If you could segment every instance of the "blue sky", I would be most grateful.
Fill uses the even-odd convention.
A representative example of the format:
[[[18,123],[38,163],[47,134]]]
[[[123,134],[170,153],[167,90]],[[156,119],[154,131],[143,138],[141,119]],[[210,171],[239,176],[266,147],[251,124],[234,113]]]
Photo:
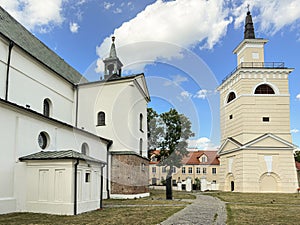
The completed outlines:
[[[111,42],[111,36],[115,35],[118,56],[124,65],[124,74],[145,73],[152,100],[149,106],[160,112],[168,111],[171,106],[189,117],[193,124],[193,130],[196,135],[191,145],[203,149],[211,149],[219,145],[219,96],[215,89],[220,83],[236,66],[236,57],[231,51],[243,40],[243,28],[248,3],[252,14],[257,37],[270,40],[265,46],[265,62],[285,62],[285,66],[296,69],[290,74],[291,129],[294,144],[300,145],[300,63],[299,59],[300,51],[300,0],[250,0],[246,1],[234,0],[176,0],[172,1],[136,0],[127,1],[115,0],[0,0],[0,5],[4,8],[51,49],[90,80],[97,80],[102,74],[103,69],[102,58],[107,56]]]

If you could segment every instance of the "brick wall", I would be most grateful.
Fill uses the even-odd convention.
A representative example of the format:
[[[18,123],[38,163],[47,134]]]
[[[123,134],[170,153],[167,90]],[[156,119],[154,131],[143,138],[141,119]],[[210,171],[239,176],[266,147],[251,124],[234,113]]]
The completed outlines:
[[[149,161],[143,158],[136,155],[112,155],[112,157],[111,192],[113,194],[135,194],[148,193],[149,191],[148,187],[149,171]],[[144,164],[144,169],[142,165],[142,164]]]

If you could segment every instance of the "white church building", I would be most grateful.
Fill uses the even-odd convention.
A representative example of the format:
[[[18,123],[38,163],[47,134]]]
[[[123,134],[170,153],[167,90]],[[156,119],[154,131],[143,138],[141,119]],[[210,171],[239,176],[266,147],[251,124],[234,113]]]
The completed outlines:
[[[148,196],[147,125],[147,104],[150,100],[145,79],[143,74],[121,77],[122,64],[117,55],[113,38],[109,57],[104,60],[105,66],[105,79],[94,82],[89,82],[78,72],[36,38],[4,10],[0,7],[0,135],[0,214],[12,212],[35,212],[72,215],[96,209],[102,207],[102,198],[130,198]]]

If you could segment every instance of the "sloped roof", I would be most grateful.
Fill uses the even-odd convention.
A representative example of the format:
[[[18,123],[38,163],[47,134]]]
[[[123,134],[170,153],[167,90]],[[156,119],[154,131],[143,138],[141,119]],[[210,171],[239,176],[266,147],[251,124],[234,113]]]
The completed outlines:
[[[5,37],[13,41],[17,45],[38,60],[55,72],[65,79],[74,84],[78,83],[82,81],[85,82],[87,81],[81,74],[68,64],[61,58],[38,39],[25,28],[10,15],[0,6],[0,33]]]
[[[217,157],[217,151],[203,150],[199,150],[201,151],[194,152],[190,152],[187,156],[183,158],[182,163],[186,165],[219,165],[220,163]],[[204,155],[208,156],[207,157],[207,162],[203,162],[199,161],[199,158]]]
[[[73,151],[75,150],[64,150],[60,151],[42,151],[25,156],[19,158],[20,161],[35,160],[58,160],[77,159],[87,161],[100,163],[103,164],[108,164],[103,161],[97,159],[83,154],[79,152]]]

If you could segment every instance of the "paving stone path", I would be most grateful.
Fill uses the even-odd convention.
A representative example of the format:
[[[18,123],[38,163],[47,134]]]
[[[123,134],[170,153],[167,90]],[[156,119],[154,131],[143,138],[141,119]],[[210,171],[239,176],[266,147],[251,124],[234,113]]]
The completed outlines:
[[[211,196],[204,195],[199,193],[195,194],[197,198],[193,202],[193,203],[189,205],[182,210],[176,213],[160,224],[162,225],[225,225],[227,217],[226,212],[226,208],[225,203],[218,199]]]

